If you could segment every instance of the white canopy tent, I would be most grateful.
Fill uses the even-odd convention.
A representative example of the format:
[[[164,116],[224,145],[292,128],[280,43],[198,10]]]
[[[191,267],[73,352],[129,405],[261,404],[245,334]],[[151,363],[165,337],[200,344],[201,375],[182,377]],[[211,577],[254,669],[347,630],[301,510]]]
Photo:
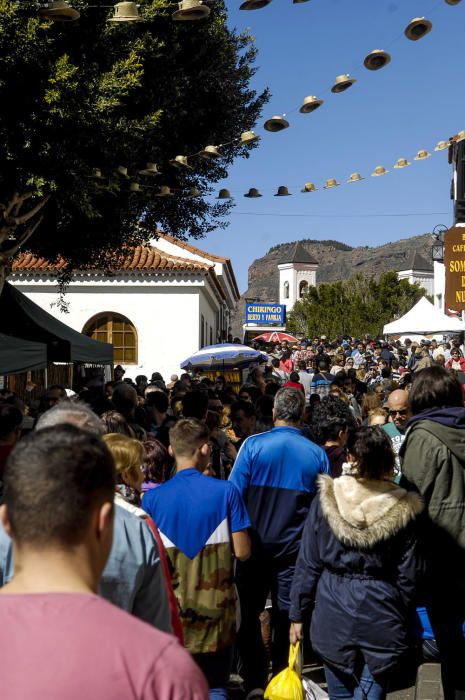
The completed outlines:
[[[426,297],[422,297],[412,309],[399,319],[384,326],[383,335],[425,334],[440,333],[456,333],[465,330],[465,324],[457,318],[449,317],[431,304]]]

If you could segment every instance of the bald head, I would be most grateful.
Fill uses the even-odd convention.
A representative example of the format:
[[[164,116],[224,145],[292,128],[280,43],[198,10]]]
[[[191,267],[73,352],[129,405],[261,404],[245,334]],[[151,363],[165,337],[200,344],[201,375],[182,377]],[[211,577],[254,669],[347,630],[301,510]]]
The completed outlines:
[[[389,421],[395,424],[395,425],[400,432],[403,432],[406,423],[411,415],[408,400],[408,395],[407,391],[400,389],[394,391],[390,394],[388,399]]]

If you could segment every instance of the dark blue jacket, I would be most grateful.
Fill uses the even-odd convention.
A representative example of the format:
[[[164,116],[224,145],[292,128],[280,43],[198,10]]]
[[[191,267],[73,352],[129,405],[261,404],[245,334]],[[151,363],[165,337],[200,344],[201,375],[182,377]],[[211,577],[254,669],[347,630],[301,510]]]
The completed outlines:
[[[290,620],[301,622],[314,605],[310,633],[312,645],[326,663],[348,674],[354,674],[358,655],[362,654],[371,672],[375,675],[390,669],[411,649],[409,629],[415,613],[414,594],[418,568],[414,519],[422,509],[421,498],[387,481],[370,481],[346,475],[334,480],[329,477],[319,477],[320,493],[313,501],[305,527],[291,591]]]

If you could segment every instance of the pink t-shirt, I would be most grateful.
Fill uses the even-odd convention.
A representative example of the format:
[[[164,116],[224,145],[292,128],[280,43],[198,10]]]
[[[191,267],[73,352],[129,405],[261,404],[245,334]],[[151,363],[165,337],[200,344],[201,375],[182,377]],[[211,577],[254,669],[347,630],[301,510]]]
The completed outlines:
[[[192,659],[173,636],[164,633],[133,617],[95,595],[75,593],[52,593],[48,594],[0,594],[0,697],[6,700],[208,700],[208,689],[204,677]]]

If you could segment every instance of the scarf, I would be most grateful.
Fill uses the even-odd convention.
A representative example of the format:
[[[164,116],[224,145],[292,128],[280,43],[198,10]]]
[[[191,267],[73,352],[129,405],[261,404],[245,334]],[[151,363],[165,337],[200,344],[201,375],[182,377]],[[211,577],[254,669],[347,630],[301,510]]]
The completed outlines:
[[[115,490],[124,500],[132,505],[140,506],[140,497],[137,491],[133,488],[125,484],[116,484]]]

